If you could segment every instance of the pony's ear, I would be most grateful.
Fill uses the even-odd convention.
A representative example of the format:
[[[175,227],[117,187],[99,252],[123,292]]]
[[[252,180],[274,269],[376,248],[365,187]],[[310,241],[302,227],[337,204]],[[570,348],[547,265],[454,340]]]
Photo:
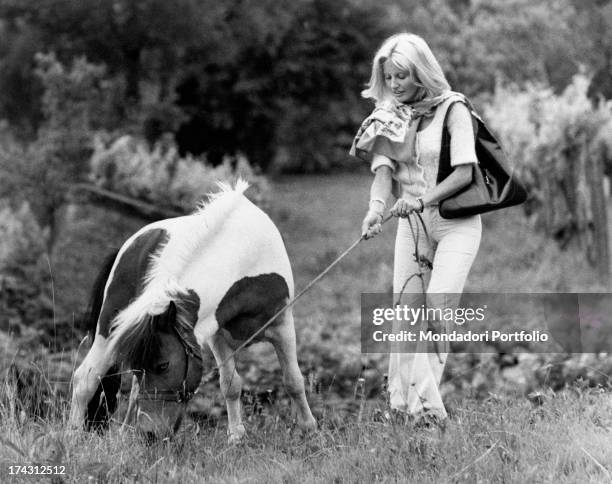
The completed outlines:
[[[171,332],[176,320],[177,312],[176,304],[172,301],[171,301],[168,308],[165,313],[160,315],[160,329],[165,332]]]
[[[169,304],[168,308],[165,312],[158,315],[152,317],[153,319],[153,327],[155,331],[158,331],[168,333],[172,331],[176,319],[177,309],[175,303],[171,301]]]

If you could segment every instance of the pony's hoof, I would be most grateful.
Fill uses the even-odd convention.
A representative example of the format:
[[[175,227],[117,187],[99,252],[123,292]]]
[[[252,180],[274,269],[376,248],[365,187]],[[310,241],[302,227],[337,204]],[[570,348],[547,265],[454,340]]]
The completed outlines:
[[[241,424],[234,429],[228,432],[228,442],[230,445],[234,445],[238,444],[243,441],[246,435],[246,431],[243,425]]]
[[[298,423],[298,427],[305,433],[314,432],[317,428],[317,424],[316,420],[312,417],[309,419]]]

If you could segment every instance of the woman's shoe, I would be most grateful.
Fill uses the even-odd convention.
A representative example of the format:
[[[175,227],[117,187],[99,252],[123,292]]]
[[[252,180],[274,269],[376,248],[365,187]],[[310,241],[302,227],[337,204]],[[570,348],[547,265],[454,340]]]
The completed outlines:
[[[415,429],[424,429],[426,430],[439,429],[445,432],[448,418],[445,416],[441,416],[439,413],[430,411],[422,411],[414,416],[414,423],[413,425]]]

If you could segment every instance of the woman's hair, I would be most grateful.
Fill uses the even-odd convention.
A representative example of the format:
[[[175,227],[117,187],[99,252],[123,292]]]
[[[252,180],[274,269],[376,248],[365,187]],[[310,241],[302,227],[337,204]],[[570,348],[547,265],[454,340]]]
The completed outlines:
[[[443,91],[450,90],[450,86],[437,60],[426,42],[418,35],[407,33],[401,33],[392,36],[383,42],[374,57],[371,76],[366,89],[362,91],[361,95],[379,102],[387,98],[389,94],[384,78],[383,65],[389,59],[397,68],[409,73],[411,79],[419,88],[415,97],[415,101],[428,97],[440,95]]]

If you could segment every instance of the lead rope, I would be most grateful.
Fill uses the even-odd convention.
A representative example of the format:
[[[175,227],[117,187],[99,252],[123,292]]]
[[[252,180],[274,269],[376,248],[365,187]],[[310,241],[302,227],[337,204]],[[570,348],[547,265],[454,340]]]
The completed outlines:
[[[251,342],[260,334],[285,311],[292,306],[311,288],[318,282],[334,267],[343,259],[358,245],[365,239],[365,234],[355,241],[326,268],[284,306],[279,310],[262,326],[250,337],[240,345],[233,351],[220,363],[211,369],[211,370],[202,376],[207,377],[220,368]],[[389,214],[380,221],[381,226],[390,220],[393,216]]]
[[[410,216],[408,216],[407,221],[409,225],[415,245],[414,258],[418,265],[418,271],[409,276],[404,283],[399,293],[395,302],[395,307],[399,306],[401,302],[401,298],[406,288],[409,281],[414,277],[419,277],[421,281],[422,292],[425,297],[423,306],[425,314],[427,313],[427,304],[425,282],[424,278],[425,274],[424,270],[433,270],[433,263],[425,255],[420,254],[419,247],[420,230],[417,221],[414,222],[414,227]],[[431,240],[422,217],[420,213],[414,212],[423,229],[429,247],[431,247]],[[434,340],[434,348],[439,362],[442,363],[438,342]],[[436,332],[429,319],[427,332]]]
[[[407,278],[402,287],[398,295],[398,297],[395,303],[396,306],[400,304],[401,297],[409,281],[414,277],[419,277],[421,280],[423,294],[425,294],[425,286],[423,269],[425,268],[432,269],[432,262],[428,260],[425,256],[419,253],[419,246],[418,248],[420,233],[418,225],[415,222],[416,228],[416,233],[411,219],[409,215],[407,219],[415,245],[415,252],[413,253],[415,260],[418,264],[419,272],[414,273]],[[431,245],[429,235],[420,214],[416,212],[415,213],[422,226],[429,245]]]
[[[218,370],[251,342],[281,315],[285,311],[292,306],[309,290],[326,275],[334,267],[352,251],[358,245],[365,239],[365,233],[355,241],[326,268],[308,284],[284,306],[280,309],[263,325],[250,337],[229,354],[225,359],[204,374],[202,378],[206,378]],[[409,215],[407,218],[415,243],[415,249],[414,256],[419,266],[419,272],[410,275],[404,283],[396,301],[396,305],[400,305],[401,297],[409,281],[416,276],[420,278],[422,283],[423,293],[425,294],[424,274],[423,269],[427,268],[431,269],[433,263],[419,253],[418,244],[420,232],[418,225],[415,221],[416,229],[416,233]],[[139,391],[139,386],[135,374],[129,400],[128,410],[122,426],[123,430],[127,425],[130,417],[137,403]],[[419,213],[414,212],[421,224],[425,235],[429,241],[429,236],[423,220]],[[393,216],[389,214],[380,221],[381,226],[390,220]],[[440,359],[437,342],[435,343],[436,353]]]
[[[292,306],[311,288],[319,281],[334,267],[343,259],[360,243],[365,239],[365,234],[355,241],[326,268],[284,306],[280,309],[271,317],[250,337],[229,354],[227,357],[201,377],[205,379],[223,366],[267,328],[271,324],[285,311]],[[137,403],[139,392],[139,386],[136,376],[133,377],[132,387],[129,398],[128,411],[122,425],[122,430],[126,428],[131,415],[137,407]],[[381,226],[390,220],[393,216],[389,214],[380,221]]]
[[[205,378],[217,371],[250,343],[281,315],[285,311],[292,306],[309,290],[317,283],[334,267],[343,259],[358,245],[365,239],[365,233],[354,242],[316,277],[308,284],[284,306],[280,309],[271,317],[250,337],[229,354],[226,358],[202,376]],[[409,215],[408,218],[415,242],[415,258],[419,264],[421,270],[421,264],[428,262],[430,268],[432,263],[418,253],[418,241],[419,233],[418,226],[415,234]],[[411,275],[406,281],[398,298],[398,304],[402,293],[410,279],[415,276],[421,277],[423,290],[425,294],[425,288],[423,278],[424,273],[420,270],[419,272]],[[414,212],[418,218],[423,228],[426,237],[429,241],[429,235],[421,216],[419,213]],[[380,221],[381,226],[390,220],[393,216],[389,214]],[[439,355],[436,343],[436,353]]]

